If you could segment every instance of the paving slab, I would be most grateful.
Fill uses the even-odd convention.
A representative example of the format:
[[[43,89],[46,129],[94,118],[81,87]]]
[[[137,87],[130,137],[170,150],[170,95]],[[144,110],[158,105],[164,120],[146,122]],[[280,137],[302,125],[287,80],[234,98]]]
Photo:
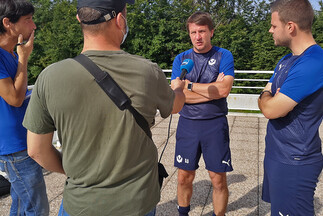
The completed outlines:
[[[232,160],[234,171],[227,174],[228,185],[229,189],[229,201],[226,216],[270,216],[270,205],[261,200],[261,196],[263,172],[263,160],[264,156],[266,127],[268,120],[261,114],[251,114],[229,113],[228,118],[230,133]],[[157,207],[156,216],[177,216],[177,199],[176,195],[177,185],[177,169],[173,166],[176,137],[176,129],[179,115],[173,115],[171,124],[170,135],[167,146],[163,154],[162,162],[168,172],[169,176],[164,182],[161,191],[161,199]],[[212,216],[213,207],[212,204],[212,188],[207,171],[205,169],[204,160],[201,158],[193,186],[193,191],[190,216]],[[62,198],[65,176],[60,174],[44,171],[44,175],[47,188],[47,192],[50,204],[50,216],[57,215]],[[170,118],[163,119],[158,115],[156,118],[156,125],[152,128],[153,138],[160,156],[167,139],[169,122]],[[314,201],[316,216],[323,216],[323,175],[321,174],[315,194]],[[11,200],[10,196],[2,196],[0,199],[0,216],[4,216],[9,215]],[[320,131],[321,139],[323,139],[323,127],[321,124]]]

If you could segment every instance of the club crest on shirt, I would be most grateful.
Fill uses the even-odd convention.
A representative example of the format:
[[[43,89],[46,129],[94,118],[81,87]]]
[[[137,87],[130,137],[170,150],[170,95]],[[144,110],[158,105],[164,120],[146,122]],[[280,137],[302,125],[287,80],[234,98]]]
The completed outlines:
[[[208,62],[209,65],[211,66],[215,64],[216,63],[216,59],[210,59]]]
[[[176,159],[178,163],[182,163],[183,159],[181,156],[182,155],[177,155]]]

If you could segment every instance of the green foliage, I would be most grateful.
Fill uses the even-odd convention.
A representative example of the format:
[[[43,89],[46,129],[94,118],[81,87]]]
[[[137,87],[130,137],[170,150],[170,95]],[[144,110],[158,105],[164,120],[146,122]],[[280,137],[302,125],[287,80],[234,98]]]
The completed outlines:
[[[190,39],[186,29],[186,20],[194,11],[205,11],[210,13],[215,21],[216,29],[212,41],[213,45],[225,48],[232,52],[235,62],[235,70],[273,70],[278,60],[291,51],[282,47],[275,47],[272,37],[268,31],[270,27],[270,17],[268,1],[264,0],[151,0],[136,0],[135,5],[129,5],[127,9],[127,20],[130,30],[126,42],[121,46],[125,51],[142,56],[158,63],[162,69],[171,69],[173,61],[176,55],[192,47]],[[29,80],[31,85],[46,66],[63,59],[76,56],[82,49],[83,38],[80,26],[75,16],[77,0],[31,0],[35,8],[34,20],[37,26],[34,49],[29,62]],[[321,10],[316,12],[313,27],[313,35],[319,45],[323,46],[323,23],[322,0],[320,0]],[[263,75],[257,75],[259,79],[268,79]],[[241,74],[238,78],[244,78],[246,74]],[[251,82],[247,85],[252,86],[256,84]],[[244,92],[235,88],[235,92]],[[234,85],[243,85],[238,82]]]
[[[251,32],[249,33],[252,43],[252,48],[253,50],[250,68],[252,70],[274,70],[274,68],[279,59],[281,58],[289,52],[291,52],[287,48],[281,47],[275,47],[272,35],[268,32],[270,28],[270,20],[271,18],[269,14],[268,14],[265,21],[259,23],[252,26]]]
[[[76,56],[81,51],[83,38],[80,27],[75,15],[76,15],[76,0],[72,1],[64,0],[57,0],[53,1],[47,0],[33,1],[36,11],[33,17],[37,27],[35,37],[34,49],[29,62],[29,82],[33,83],[41,71],[47,66],[63,59]]]
[[[161,68],[168,68],[171,66],[172,62],[177,54],[186,49],[190,48],[191,45],[185,28],[185,22],[188,17],[186,14],[191,14],[195,9],[191,7],[193,0],[176,0],[169,4],[169,1],[165,0],[154,1],[146,0],[138,0],[135,5],[129,7],[127,17],[130,33],[123,48],[130,53],[140,55],[152,60],[153,61],[158,63]]]
[[[247,65],[249,64],[248,59],[252,58],[252,53],[250,49],[251,45],[251,42],[249,38],[248,31],[248,27],[244,20],[239,16],[231,21],[230,23],[225,25],[221,24],[215,31],[212,43],[217,46],[227,49],[233,54],[235,61],[235,68],[243,69],[247,69],[251,68]]]
[[[319,44],[322,48],[323,46],[323,1],[321,1],[319,2],[321,6],[321,10],[316,12],[314,21],[312,31],[313,29],[313,35],[318,45]]]

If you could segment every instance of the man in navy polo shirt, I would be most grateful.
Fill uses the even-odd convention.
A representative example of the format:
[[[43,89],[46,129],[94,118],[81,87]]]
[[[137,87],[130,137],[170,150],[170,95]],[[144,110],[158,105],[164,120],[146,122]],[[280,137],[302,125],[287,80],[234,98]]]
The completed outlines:
[[[193,48],[178,55],[173,62],[172,75],[172,84],[181,73],[180,66],[185,59],[189,59],[193,60],[194,64],[192,71],[185,76],[186,86],[184,90],[186,98],[185,105],[180,113],[180,117],[177,129],[176,141],[175,166],[178,167],[178,185],[177,189],[178,207],[179,216],[187,216],[190,209],[190,201],[193,190],[192,184],[195,176],[195,171],[198,167],[199,160],[202,153],[213,187],[213,203],[214,211],[213,215],[222,216],[225,214],[228,200],[228,190],[226,178],[226,172],[232,171],[231,156],[229,145],[229,133],[227,120],[226,116],[228,111],[226,99],[231,89],[234,78],[234,62],[232,54],[227,50],[216,46],[212,46],[211,41],[214,31],[214,24],[209,13],[201,12],[196,12],[187,19],[187,29],[189,33]]]
[[[271,203],[271,215],[291,215],[295,216],[314,215],[314,193],[323,165],[323,158],[321,148],[321,142],[318,130],[321,124],[323,115],[323,50],[315,41],[312,35],[311,30],[314,14],[312,7],[308,0],[277,0],[271,4],[271,27],[269,31],[272,35],[276,46],[284,46],[290,48],[292,52],[281,59],[275,69],[274,74],[260,96],[258,101],[259,107],[263,113],[269,120],[267,128],[265,157],[264,162],[264,178],[262,200]]]

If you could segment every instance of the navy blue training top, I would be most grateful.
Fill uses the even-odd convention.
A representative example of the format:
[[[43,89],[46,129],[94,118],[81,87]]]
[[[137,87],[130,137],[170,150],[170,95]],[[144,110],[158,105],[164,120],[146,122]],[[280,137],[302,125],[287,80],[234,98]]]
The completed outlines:
[[[180,76],[181,72],[180,67],[184,59],[189,59],[193,60],[194,64],[193,70],[184,77],[194,83],[208,83],[215,82],[218,76],[218,74],[222,72],[226,75],[230,75],[234,77],[234,61],[231,52],[225,49],[219,47],[213,46],[209,52],[205,53],[197,53],[192,49],[188,50],[177,55],[173,63],[172,73],[171,80],[175,79]],[[228,111],[227,105],[226,98],[222,98],[220,99],[214,100],[202,103],[190,104],[185,104],[183,108],[179,114],[183,117],[190,119],[211,119],[220,116],[226,115]]]
[[[293,56],[289,54],[282,58],[275,68],[274,74],[270,80],[272,86],[273,96],[280,87],[280,93],[284,94],[298,103],[285,117],[269,120],[267,128],[266,141],[266,156],[272,159],[286,164],[297,165],[311,164],[323,160],[321,146],[321,142],[318,130],[322,121],[323,115],[323,50],[319,45],[314,45],[310,47],[299,56]]]

